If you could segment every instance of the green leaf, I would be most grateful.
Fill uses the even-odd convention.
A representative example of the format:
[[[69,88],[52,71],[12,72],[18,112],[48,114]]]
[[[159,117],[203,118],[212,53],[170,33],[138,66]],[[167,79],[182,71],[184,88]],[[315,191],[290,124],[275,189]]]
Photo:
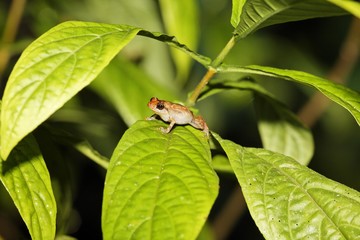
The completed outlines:
[[[142,30],[137,34],[139,35],[147,37],[152,38],[165,43],[172,47],[173,47],[185,53],[204,66],[207,67],[211,64],[211,59],[205,56],[199,54],[190,49],[185,45],[177,41],[175,37],[167,35],[162,33],[145,31],[146,30]]]
[[[250,1],[238,0],[233,0],[233,5],[231,23],[235,29],[235,33],[241,38],[245,37],[249,34],[261,28],[272,25],[282,23],[293,21],[297,21],[311,18],[335,16],[346,14],[346,12],[340,8],[324,0],[298,1],[300,0],[254,0]]]
[[[295,82],[308,85],[314,87],[321,92],[330,99],[339,104],[349,111],[353,116],[360,126],[360,94],[357,92],[340,84],[335,83],[308,73],[303,72],[294,70],[290,70],[280,69],[270,67],[253,65],[245,67],[227,66],[224,65],[220,67],[219,72],[235,72],[261,75],[273,77]]]
[[[244,5],[246,4],[247,0],[232,0],[232,8],[231,21],[230,21],[233,27],[236,28],[238,25],[241,19],[241,17]]]
[[[39,127],[34,133],[37,142],[42,155],[45,160],[49,171],[51,175],[51,179],[52,187],[54,194],[56,202],[57,209],[56,226],[56,239],[58,239],[58,235],[67,232],[70,225],[71,220],[73,216],[73,191],[74,189],[72,185],[73,179],[71,175],[72,171],[70,170],[69,163],[74,159],[67,159],[63,158],[63,154],[60,148],[55,144],[49,131],[45,128]]]
[[[326,0],[340,7],[349,12],[358,18],[360,18],[360,3],[358,1],[354,1],[348,0],[347,1],[341,0]]]
[[[151,115],[151,111],[146,107],[146,105],[150,98],[155,96],[161,99],[175,99],[175,95],[172,90],[157,83],[140,69],[131,63],[118,56],[90,86],[96,92],[115,107],[118,112],[127,125],[132,125],[136,120],[143,119]]]
[[[346,186],[331,180],[298,163],[289,157],[266,150],[242,147],[228,140],[224,140],[215,134],[215,136],[227,154],[240,184],[251,214],[255,222],[266,239],[356,239],[360,234],[360,193]]]
[[[30,232],[32,239],[54,239],[56,227],[56,217],[57,209],[51,185],[49,173],[39,149],[36,140],[30,135],[22,140],[10,155],[8,161],[0,161],[0,174],[1,180],[11,197],[19,211],[21,216]]]
[[[22,54],[11,74],[4,93],[1,116],[1,156],[6,159],[13,147],[25,136],[32,131],[84,87],[90,83],[103,69],[110,61],[137,33],[141,29],[129,26],[79,22],[65,22],[51,29],[32,43]]]
[[[276,100],[267,96],[258,95],[255,99],[255,107],[258,118],[258,126],[261,138],[264,148],[276,152],[278,152],[295,159],[300,163],[304,165],[308,165],[314,153],[314,147],[313,138],[310,130],[303,125],[298,119],[296,115],[293,113],[285,106]]]
[[[201,99],[221,91],[234,89],[254,91],[255,97],[255,107],[258,117],[258,124],[260,135],[264,148],[281,153],[294,158],[301,164],[306,165],[309,163],[313,155],[314,149],[313,138],[309,129],[305,127],[289,109],[283,104],[277,100],[265,89],[260,85],[253,81],[245,79],[235,81],[233,80],[212,80],[202,94]]]
[[[175,36],[181,42],[187,45],[191,49],[196,49],[198,41],[199,31],[199,25],[197,1],[189,0],[160,0],[159,2],[163,18],[164,24],[168,33]],[[189,73],[192,61],[187,55],[174,49],[173,48],[171,52],[177,69],[177,81],[183,82],[186,80]]]
[[[218,193],[218,178],[211,165],[211,159],[209,146],[204,133],[190,126],[177,126],[168,134],[162,133],[159,128],[167,126],[162,122],[155,120],[153,121],[138,121],[126,131],[115,150],[110,162],[105,183],[103,203],[102,222],[103,236],[105,240],[112,239],[195,239],[201,230]]]

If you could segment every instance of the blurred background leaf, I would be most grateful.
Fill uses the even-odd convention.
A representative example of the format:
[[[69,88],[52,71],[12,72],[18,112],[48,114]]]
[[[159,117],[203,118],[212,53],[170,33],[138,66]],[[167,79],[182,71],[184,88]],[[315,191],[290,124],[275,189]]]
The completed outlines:
[[[118,57],[109,65],[98,78],[98,79],[91,84],[91,88],[116,108],[117,111],[129,127],[131,125],[136,121],[150,116],[151,114],[148,108],[144,107],[150,99],[152,97],[157,97],[160,99],[172,99],[171,101],[177,99],[174,90],[165,87],[154,80],[148,75],[143,70],[126,59]]]
[[[176,37],[178,41],[184,44],[192,50],[196,50],[197,48],[199,37],[199,28],[198,5],[198,1],[188,0],[160,0],[159,2],[164,24],[168,34],[172,35]],[[181,83],[184,83],[187,79],[191,67],[193,63],[189,56],[185,55],[174,49],[171,49],[171,54],[172,52],[174,62],[177,70],[176,76],[176,80]]]

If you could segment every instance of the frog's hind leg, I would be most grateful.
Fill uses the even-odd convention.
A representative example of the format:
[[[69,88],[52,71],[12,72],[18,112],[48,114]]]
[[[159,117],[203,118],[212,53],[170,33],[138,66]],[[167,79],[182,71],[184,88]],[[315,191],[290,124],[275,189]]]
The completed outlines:
[[[205,134],[208,139],[209,135],[209,129],[205,121],[201,116],[196,116],[198,117],[195,117],[193,121],[189,124],[196,128],[202,130]]]

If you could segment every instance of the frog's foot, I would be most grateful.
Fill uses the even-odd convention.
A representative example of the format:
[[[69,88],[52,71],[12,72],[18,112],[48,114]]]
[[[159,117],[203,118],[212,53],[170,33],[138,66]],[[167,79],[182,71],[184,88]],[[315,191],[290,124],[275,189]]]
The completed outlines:
[[[161,132],[166,134],[170,132],[171,131],[167,128],[161,127],[159,128]]]
[[[169,133],[173,127],[175,123],[175,121],[171,121],[173,122],[170,122],[169,126],[166,128],[161,127],[160,130],[164,133]]]
[[[206,124],[206,128],[203,129],[204,136],[208,139],[210,138],[209,130]]]

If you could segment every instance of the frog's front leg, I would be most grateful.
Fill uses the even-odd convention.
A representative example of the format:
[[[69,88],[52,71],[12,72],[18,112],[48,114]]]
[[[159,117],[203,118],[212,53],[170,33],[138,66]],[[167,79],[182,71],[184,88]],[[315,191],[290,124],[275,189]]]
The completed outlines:
[[[168,127],[166,128],[160,127],[162,128],[160,128],[163,133],[169,133],[173,127],[176,122],[174,121],[176,120],[170,119],[170,123]]]

